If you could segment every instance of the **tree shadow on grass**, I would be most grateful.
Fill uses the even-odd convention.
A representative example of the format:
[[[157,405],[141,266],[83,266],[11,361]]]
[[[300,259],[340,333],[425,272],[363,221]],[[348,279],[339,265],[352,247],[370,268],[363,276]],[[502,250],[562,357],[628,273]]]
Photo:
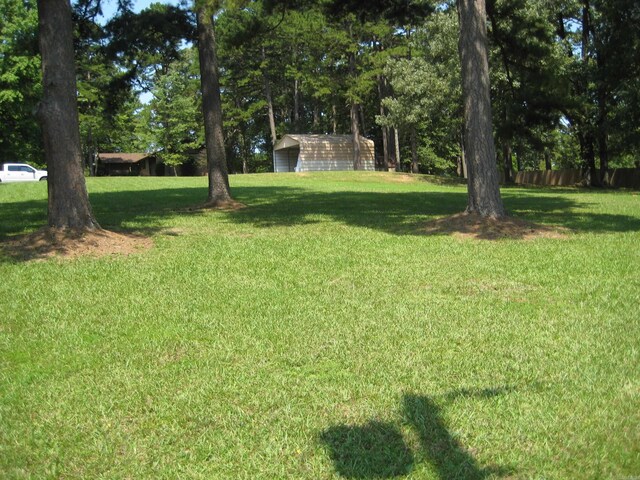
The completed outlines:
[[[339,425],[331,427],[321,433],[319,439],[326,449],[334,464],[335,471],[344,478],[361,479],[392,478],[408,475],[422,458],[432,466],[441,480],[482,480],[489,477],[502,477],[514,474],[514,469],[492,465],[483,467],[476,459],[473,452],[463,446],[450,431],[442,414],[442,408],[431,397],[406,393],[403,397],[403,422],[411,427],[418,435],[420,451],[412,452],[405,442],[399,428],[392,423],[370,421],[363,425]],[[444,396],[444,402],[450,402],[462,398],[488,399],[505,394],[513,389],[506,387],[482,389],[467,389],[450,392]]]
[[[287,227],[330,221],[401,235],[422,235],[421,228],[428,221],[438,217],[446,217],[464,210],[468,194],[462,189],[427,191],[321,191],[292,186],[261,186],[257,187],[234,187],[233,192],[236,199],[246,204],[248,208],[221,213],[228,222],[251,225],[258,228]],[[89,194],[95,214],[103,228],[119,231],[134,230],[139,233],[154,232],[159,222],[166,222],[167,217],[179,215],[199,215],[205,212],[189,208],[202,202],[206,195],[206,189],[198,186],[135,191],[97,192]],[[578,195],[550,195],[548,189],[543,196],[536,190],[531,191],[523,190],[505,196],[506,206],[514,216],[530,221],[567,228],[574,231],[605,232],[640,231],[640,218],[626,215],[603,213],[574,213],[574,209],[586,206]],[[35,230],[46,224],[46,199],[15,202],[4,202],[0,211],[0,242],[5,237]],[[439,235],[447,235],[455,232],[445,229]]]
[[[236,188],[239,199],[248,205],[246,209],[229,213],[229,221],[248,224],[261,228],[294,226],[321,222],[325,218],[349,225],[373,229],[399,235],[422,235],[425,222],[438,217],[447,217],[463,211],[466,207],[467,193],[462,191],[438,191],[378,192],[356,191],[320,192],[294,188],[280,188],[278,195],[270,195],[262,189],[263,201],[256,204],[251,201],[252,188]],[[525,192],[521,195],[507,197],[505,201],[507,208],[513,216],[532,222],[538,222],[575,231],[604,232],[640,231],[640,218],[617,214],[583,213],[576,215],[574,209],[586,206],[577,196],[542,196]],[[454,224],[454,229],[445,229],[432,233],[446,235],[457,232]]]

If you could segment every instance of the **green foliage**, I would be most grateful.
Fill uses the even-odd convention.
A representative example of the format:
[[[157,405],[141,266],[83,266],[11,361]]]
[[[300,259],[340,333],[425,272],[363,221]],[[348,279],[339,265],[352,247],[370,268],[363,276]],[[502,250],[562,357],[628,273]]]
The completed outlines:
[[[432,16],[424,25],[413,32],[410,46],[411,58],[388,58],[383,74],[389,79],[393,94],[382,101],[387,113],[376,117],[378,124],[405,130],[409,127],[416,128],[419,133],[418,154],[422,171],[426,173],[447,173],[455,170],[456,160],[460,153],[461,118],[462,104],[457,45],[457,18],[454,10],[441,10]],[[405,154],[402,158],[408,158],[411,154]]]
[[[197,59],[197,51],[192,48],[183,51],[181,58],[168,65],[165,74],[156,78],[154,87],[152,91],[153,97],[151,101],[141,109],[140,117],[146,120],[146,126],[147,131],[146,138],[148,142],[147,151],[157,152],[158,156],[162,162],[169,166],[174,167],[183,163],[204,144],[200,90],[199,65]]]
[[[154,4],[137,14],[127,10],[121,12],[106,25],[109,41],[106,47],[107,54],[123,70],[112,82],[112,89],[136,86],[137,90],[150,91],[154,82],[155,75],[166,73],[170,63],[179,59],[184,40],[194,39],[194,27],[190,12],[180,7],[158,3]]]
[[[362,132],[374,140],[381,158],[383,128],[398,126],[403,159],[410,146],[411,132],[417,132],[417,148],[423,172],[452,172],[459,156],[462,115],[457,43],[458,29],[455,2],[390,1],[282,1],[240,0],[206,2],[216,15],[226,148],[231,171],[238,172],[269,168],[273,144],[268,112],[271,107],[277,137],[291,132],[349,133],[351,103],[360,104]],[[552,160],[553,167],[595,165],[598,157],[612,166],[633,166],[640,156],[640,26],[640,10],[635,0],[591,1],[489,0],[488,5],[493,114],[498,147],[510,147],[521,168],[538,168],[545,157]],[[201,145],[198,90],[193,88],[199,74],[187,58],[194,37],[193,16],[186,6],[152,5],[136,15],[125,0],[115,17],[102,26],[96,21],[101,2],[82,0],[73,3],[81,137],[86,155],[96,150],[127,151],[163,150],[169,164],[184,162],[188,151]],[[41,90],[36,36],[37,18],[34,1],[0,0],[0,119],[5,129],[0,139],[0,160],[17,159],[41,163],[40,131],[34,115]],[[141,92],[155,95],[154,105],[143,106],[138,99]]]
[[[41,94],[40,61],[37,40],[37,28],[38,22],[35,1],[11,0],[0,0],[0,123],[2,130],[0,137],[0,161],[19,161],[40,165],[43,161],[40,130],[35,114]]]

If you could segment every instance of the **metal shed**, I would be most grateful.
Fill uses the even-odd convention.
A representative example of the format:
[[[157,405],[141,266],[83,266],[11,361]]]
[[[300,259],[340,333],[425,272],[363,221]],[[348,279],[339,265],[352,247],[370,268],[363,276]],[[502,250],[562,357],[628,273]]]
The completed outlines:
[[[276,144],[274,148],[274,172],[334,171],[341,170],[353,170],[353,135],[293,134],[286,134]],[[373,141],[360,136],[360,151],[363,170],[375,170],[375,154]]]

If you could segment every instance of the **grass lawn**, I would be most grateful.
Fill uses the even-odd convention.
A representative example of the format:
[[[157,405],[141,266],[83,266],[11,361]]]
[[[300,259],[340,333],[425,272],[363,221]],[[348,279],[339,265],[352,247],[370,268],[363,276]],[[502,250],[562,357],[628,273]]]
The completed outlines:
[[[449,235],[420,235],[419,226],[432,219],[464,210],[466,188],[391,174],[350,172],[307,175],[281,174],[233,176],[233,195],[248,208],[229,212],[189,211],[186,207],[203,201],[207,191],[205,178],[107,178],[87,179],[95,214],[105,229],[141,231],[154,237],[154,248],[133,255],[25,262],[0,254],[0,478],[196,478],[200,479],[351,478],[481,479],[486,478],[639,478],[640,462],[640,194],[563,189],[503,189],[503,197],[510,212],[529,221],[571,229],[566,239],[476,240]],[[0,184],[0,240],[44,226],[46,219],[46,184]]]

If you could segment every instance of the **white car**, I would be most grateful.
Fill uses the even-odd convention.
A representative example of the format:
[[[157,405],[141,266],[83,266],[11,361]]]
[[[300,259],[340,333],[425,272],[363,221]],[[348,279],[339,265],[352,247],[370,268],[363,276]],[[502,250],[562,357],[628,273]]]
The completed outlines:
[[[0,166],[0,182],[16,182],[39,181],[47,181],[47,170],[39,170],[27,164],[19,163],[5,163]]]

